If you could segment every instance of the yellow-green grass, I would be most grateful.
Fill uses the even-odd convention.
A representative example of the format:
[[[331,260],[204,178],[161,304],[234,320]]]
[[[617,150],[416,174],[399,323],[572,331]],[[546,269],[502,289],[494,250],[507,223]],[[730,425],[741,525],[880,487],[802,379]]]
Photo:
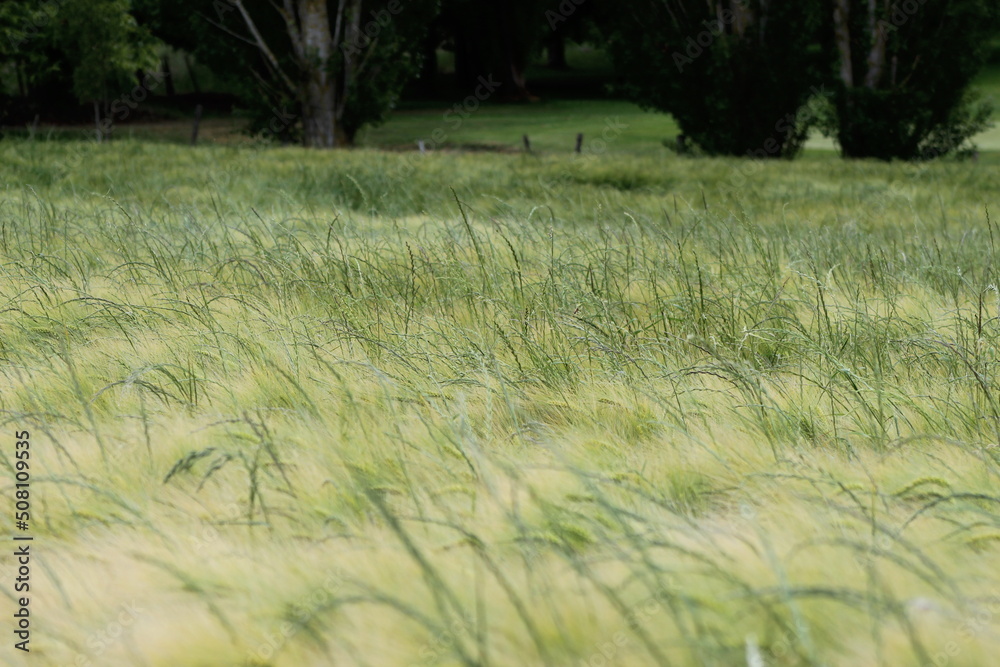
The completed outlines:
[[[1000,651],[999,387],[1000,302],[996,288],[997,168],[986,162],[914,166],[808,159],[796,163],[676,159],[664,155],[584,157],[381,153],[156,145],[123,141],[113,145],[0,143],[0,406],[4,421],[3,490],[11,497],[14,431],[30,430],[32,446],[32,654],[20,657],[5,643],[4,662],[13,665],[756,665],[984,665]],[[11,620],[13,558],[4,550],[2,617]]]

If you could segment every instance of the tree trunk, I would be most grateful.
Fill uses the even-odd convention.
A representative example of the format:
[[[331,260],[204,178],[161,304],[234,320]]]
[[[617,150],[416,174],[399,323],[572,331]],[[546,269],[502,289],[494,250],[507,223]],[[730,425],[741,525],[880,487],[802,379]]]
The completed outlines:
[[[846,88],[852,88],[854,84],[853,71],[853,64],[851,50],[851,39],[849,19],[850,15],[850,0],[835,0],[834,9],[834,35],[840,58],[840,79]]]
[[[187,70],[193,89],[196,94],[200,94],[201,92],[200,86],[198,81],[189,55],[185,52],[184,59]]]
[[[511,0],[499,0],[493,8],[498,12],[498,23],[501,27],[501,69],[497,73],[500,84],[501,97],[507,101],[538,100],[527,90],[525,71],[529,54],[526,45],[519,43],[515,36],[515,22],[520,19],[515,14]]]
[[[877,0],[868,0],[868,30],[872,45],[867,60],[867,71],[865,79],[865,86],[870,89],[875,90],[882,78],[886,60],[886,31],[878,28]]]
[[[742,39],[746,33],[756,22],[756,16],[753,8],[743,2],[732,2],[730,7],[733,17],[733,33]]]
[[[306,147],[331,148],[337,146],[338,133],[336,132],[335,95],[334,83],[328,70],[332,47],[332,40],[326,0],[300,0],[298,10],[304,57],[303,65],[305,78],[302,103],[303,119],[303,142]]]
[[[171,98],[175,96],[175,88],[170,63],[169,57],[165,54],[161,59],[161,70],[164,77],[166,88],[166,95]]]
[[[343,123],[337,123],[334,129],[335,141],[335,145],[341,147],[346,147],[354,144],[355,134],[352,132],[348,132]]]
[[[454,37],[455,77],[457,86],[462,90],[472,90],[475,86],[479,75],[483,68],[483,61],[470,36],[463,25],[463,29],[459,29]]]
[[[564,70],[568,69],[565,51],[565,40],[562,34],[557,31],[553,31],[548,37],[546,43],[548,67],[552,69],[560,70]]]
[[[525,73],[521,66],[513,58],[509,62],[509,69],[504,73],[507,75],[498,77],[501,84],[501,90],[506,91],[502,98],[506,101],[525,101],[523,100],[536,101],[539,99],[530,92],[527,88],[526,78]]]
[[[26,99],[28,96],[28,92],[26,82],[26,78],[22,61],[18,60],[15,66],[17,77],[18,87],[21,98]]]
[[[424,39],[422,45],[423,57],[419,79],[421,87],[425,93],[431,94],[435,91],[435,86],[438,73],[437,50],[440,40],[438,35],[431,31]]]

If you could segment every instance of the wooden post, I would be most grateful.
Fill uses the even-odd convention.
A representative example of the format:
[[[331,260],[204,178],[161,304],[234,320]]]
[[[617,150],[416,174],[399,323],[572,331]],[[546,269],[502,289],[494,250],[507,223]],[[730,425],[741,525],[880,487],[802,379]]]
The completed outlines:
[[[192,146],[196,145],[198,137],[200,121],[202,116],[203,108],[201,104],[196,105],[191,138],[191,144]]]
[[[582,150],[583,138],[583,133],[578,133],[576,139],[575,152],[579,154]]]
[[[173,78],[168,54],[161,57],[161,70],[165,79],[166,89],[166,95],[172,98],[175,94],[175,90]]]
[[[97,143],[102,143],[104,137],[101,125],[100,105],[99,101],[95,99],[93,103],[95,124],[96,138]]]
[[[523,140],[524,147],[527,152],[531,152],[531,148],[529,138],[527,134],[524,134],[522,138]]]
[[[425,144],[423,140],[418,140],[418,145],[420,154],[424,155],[426,151],[425,147]]]

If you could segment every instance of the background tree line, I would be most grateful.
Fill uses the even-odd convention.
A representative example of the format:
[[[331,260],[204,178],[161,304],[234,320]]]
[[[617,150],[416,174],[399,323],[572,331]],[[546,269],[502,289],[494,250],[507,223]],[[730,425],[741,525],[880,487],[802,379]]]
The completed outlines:
[[[187,52],[229,83],[252,113],[255,128],[271,127],[281,138],[321,149],[350,145],[361,126],[383,122],[408,87],[431,94],[439,49],[454,54],[455,81],[460,90],[472,91],[487,81],[495,103],[535,100],[525,69],[544,52],[551,67],[565,67],[565,40],[591,41],[611,54],[615,67],[615,90],[646,108],[672,113],[687,138],[680,149],[710,154],[791,157],[799,152],[811,127],[835,137],[845,157],[925,159],[970,149],[969,139],[989,124],[992,110],[970,93],[970,83],[987,59],[1000,28],[1000,5],[993,0],[640,0],[118,0],[7,0],[0,6],[0,114],[9,122],[40,116],[55,120],[77,120],[92,113],[97,132],[160,84],[168,90],[172,82],[158,55],[164,45]]]

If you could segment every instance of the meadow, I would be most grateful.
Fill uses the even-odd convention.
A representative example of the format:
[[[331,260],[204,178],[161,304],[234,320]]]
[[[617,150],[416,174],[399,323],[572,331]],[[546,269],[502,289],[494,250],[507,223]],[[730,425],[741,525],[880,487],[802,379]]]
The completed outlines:
[[[990,664],[1000,652],[1000,306],[995,247],[1000,238],[996,156],[921,165],[850,162],[814,156],[792,163],[680,158],[665,150],[535,154],[304,150],[120,140],[110,143],[9,140],[0,144],[0,400],[4,497],[12,494],[13,431],[32,433],[33,653],[8,657],[11,665],[193,666],[448,665],[972,666]],[[4,550],[2,617],[11,618],[14,562]]]

